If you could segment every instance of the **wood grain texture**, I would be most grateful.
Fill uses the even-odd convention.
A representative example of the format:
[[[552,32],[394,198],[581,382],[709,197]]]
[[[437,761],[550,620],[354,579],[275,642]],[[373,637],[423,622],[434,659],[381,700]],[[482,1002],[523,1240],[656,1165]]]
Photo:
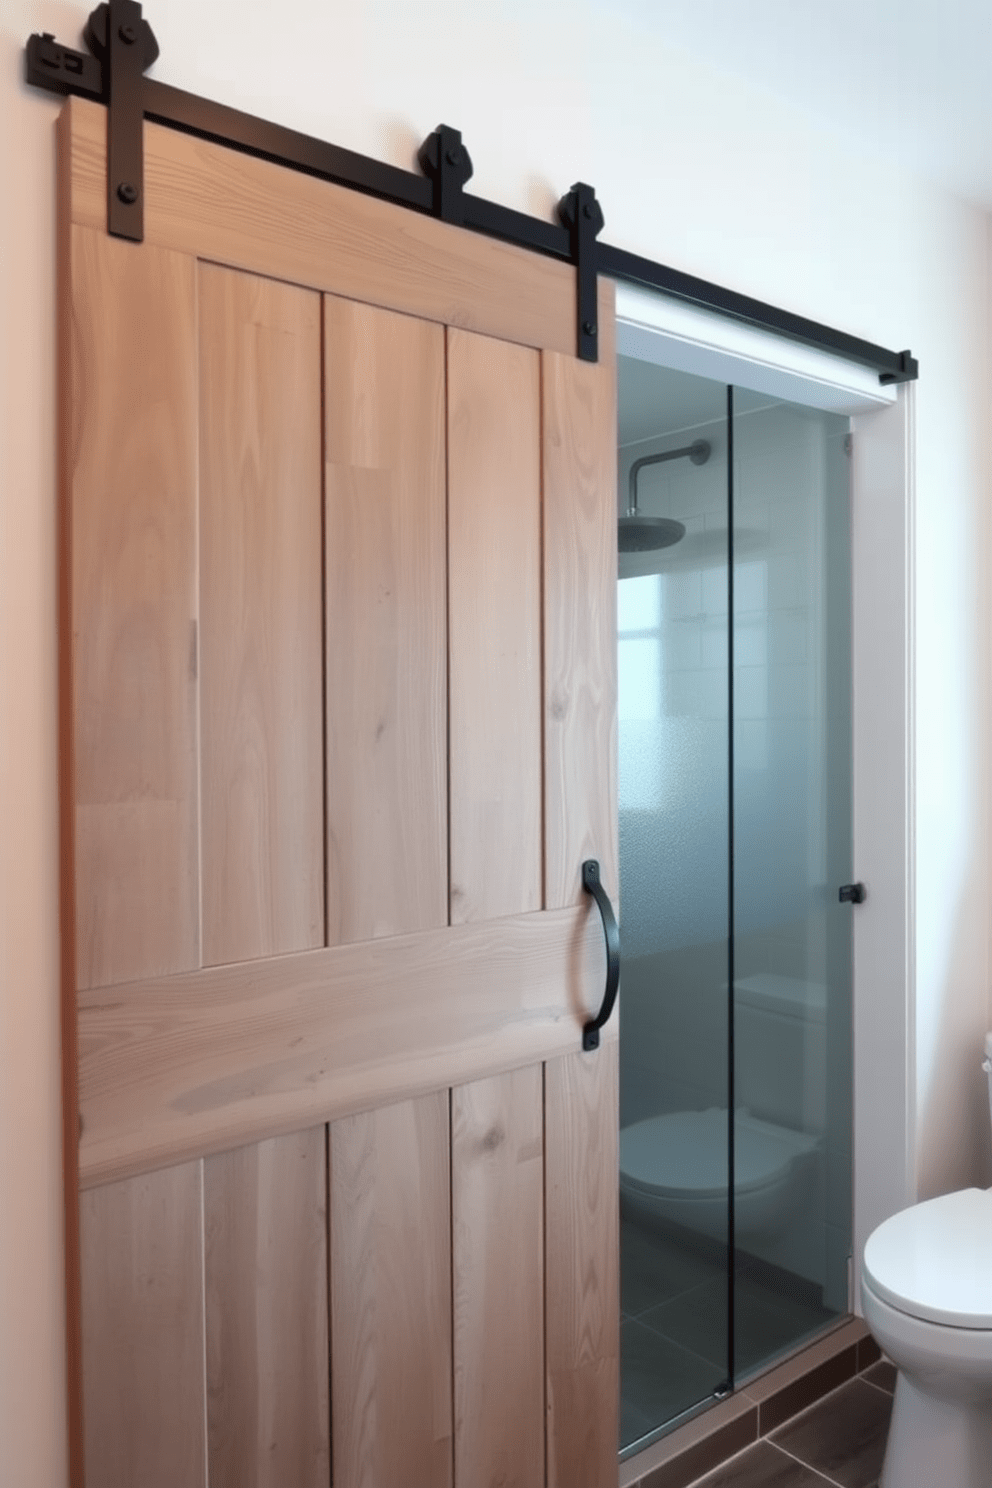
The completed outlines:
[[[202,1244],[202,1164],[194,1162],[91,1191],[81,1197],[85,1488],[114,1488],[140,1484],[142,1488],[206,1488],[204,1398],[204,1330]]]
[[[599,858],[604,885],[616,908],[618,896],[616,638],[617,547],[615,297],[612,283],[600,283],[600,362],[592,364],[554,354],[543,355],[544,587],[545,874],[547,907],[556,908],[582,900],[581,863],[587,858]]]
[[[589,1340],[607,1338],[603,1211],[582,1199],[586,1157],[558,1142],[555,1212],[591,1217],[599,1238],[562,1243],[581,1279],[581,1304],[554,1301],[545,1360],[543,1060],[575,1052],[605,975],[601,931],[571,858],[589,842],[615,880],[615,808],[581,796],[597,767],[599,792],[615,790],[609,660],[540,639],[552,607],[562,629],[578,603],[602,606],[604,519],[596,503],[612,365],[575,372],[572,268],[150,124],[145,127],[146,242],[138,247],[105,238],[105,111],[73,99],[64,114],[75,255],[72,390],[72,632],[84,633],[74,672],[80,1166],[88,1488],[172,1485],[327,1481],[327,1410],[335,1411],[335,1482],[535,1486],[567,1462],[544,1438],[547,1405],[564,1421],[603,1390],[610,1363],[587,1356]],[[283,720],[323,645],[329,706],[315,727],[353,729],[351,774],[328,771],[338,879],[357,864],[352,905],[336,887],[330,948],[313,948],[312,872],[294,859],[303,802],[317,801],[318,857],[328,849],[310,755]],[[326,385],[327,544],[272,505],[311,481],[311,446],[288,449],[281,425],[314,412],[284,332],[313,344],[312,290],[327,291]],[[327,1407],[319,1376],[327,1250],[320,1138],[289,1135],[334,1120],[330,1258],[337,1400]],[[451,456],[452,778],[455,813],[449,910],[446,849],[444,469]],[[329,587],[323,636],[302,593],[286,594],[287,553],[326,565]],[[196,741],[198,687],[204,686],[206,920],[201,935]],[[543,795],[579,790],[578,828],[543,848]],[[197,480],[204,483],[204,614],[197,609]],[[587,1125],[603,1093],[566,1079],[568,1100]],[[542,481],[559,481],[554,517],[542,526]],[[561,725],[555,758],[542,766],[542,734]],[[541,404],[552,396],[555,420],[542,446]],[[564,692],[541,691],[548,659]],[[563,514],[577,478],[582,516]],[[562,904],[546,911],[545,874]],[[329,913],[317,877],[316,923]],[[615,1019],[598,1058],[614,1055]],[[575,744],[594,715],[596,739]]]
[[[83,1452],[81,1299],[78,1154],[79,1134],[78,1069],[76,1010],[75,793],[71,559],[72,555],[73,362],[71,178],[71,143],[67,110],[62,111],[57,122],[57,276],[58,313],[57,336],[58,499],[57,522],[58,568],[58,734],[60,961],[61,1080],[66,1302],[68,1471],[71,1488],[83,1488],[84,1459]]]
[[[71,222],[71,148],[67,112],[62,110],[57,121],[57,248],[58,288],[57,365],[58,387],[58,785],[59,1009],[62,1050],[62,1189],[64,1193],[65,1263],[65,1414],[68,1440],[68,1479],[72,1488],[82,1488],[83,1478],[82,1285],[79,1246],[79,1087],[76,1039],[76,774],[73,739],[73,590],[71,586],[71,525],[73,486],[73,226]]]
[[[279,1134],[575,1049],[580,1045],[582,1024],[601,999],[605,967],[602,931],[590,901],[582,906],[218,968],[81,994],[79,1011],[81,1112],[80,1179],[84,1186]],[[603,1032],[615,1038],[616,1019]]]
[[[452,1090],[452,1166],[455,1482],[477,1488],[543,1488],[545,1480],[543,1126],[542,1067],[535,1065]]]
[[[333,945],[444,925],[447,921],[447,847],[444,395],[444,340],[442,328],[414,318],[327,297],[325,301],[327,789],[328,943]]]
[[[144,245],[141,252],[104,232],[73,229],[73,342],[72,599],[73,606],[77,981],[80,988],[192,968],[199,957],[196,731],[194,652],[196,533],[195,263],[185,256]]]
[[[448,430],[450,913],[452,923],[495,918],[542,907],[541,652],[541,549],[540,380],[538,354],[521,347],[454,329],[448,331]]]
[[[330,1129],[333,1481],[337,1488],[446,1488],[452,1481],[450,1130],[448,1091],[439,1091],[415,1101],[396,1104],[334,1122]]]
[[[576,335],[574,270],[568,265],[470,232],[427,216],[147,122],[144,129],[144,242],[170,247],[237,268],[313,287],[445,324],[454,324],[524,344],[574,353]],[[100,105],[71,98],[73,220],[104,232],[106,219],[106,113]]]
[[[547,1465],[547,1488],[604,1488],[617,1480],[619,1382],[618,1043],[610,1042],[592,1054],[576,1053],[549,1061],[545,1069],[546,1269]]]
[[[209,1488],[328,1488],[330,1465],[327,1275],[326,1128],[320,1127],[211,1157],[204,1164],[205,1272]]]
[[[198,270],[199,308],[200,627],[202,958],[207,965],[315,947],[324,943],[323,823],[320,296],[291,286],[201,263]]]

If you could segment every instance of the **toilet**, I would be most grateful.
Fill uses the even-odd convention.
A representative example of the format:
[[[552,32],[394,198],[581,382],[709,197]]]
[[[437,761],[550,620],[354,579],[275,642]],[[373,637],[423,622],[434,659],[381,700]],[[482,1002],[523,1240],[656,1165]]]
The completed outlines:
[[[821,1173],[825,1099],[825,986],[770,973],[735,980],[735,1038],[739,1051],[734,1134],[734,1239],[747,1250],[761,1252],[783,1239],[784,1231],[813,1206]],[[728,1112],[725,1105],[665,1112],[626,1125],[620,1132],[620,1200],[622,1214],[651,1231],[675,1225],[726,1243],[728,1216]]]
[[[992,1191],[970,1188],[917,1204],[890,1217],[873,1232],[865,1246],[861,1275],[863,1317],[876,1341],[899,1371],[880,1488],[921,1488],[929,1483],[944,1488],[987,1488],[992,1479]],[[987,1036],[985,1069],[989,1076],[992,1112],[992,1032]]]
[[[651,1231],[675,1224],[725,1243],[728,1223],[727,1186],[728,1113],[725,1107],[699,1111],[665,1113],[624,1127],[620,1135],[620,1196],[623,1213]],[[810,1162],[820,1145],[816,1137],[763,1121],[742,1108],[735,1113],[734,1196],[735,1240],[751,1248],[779,1234],[798,1204]]]

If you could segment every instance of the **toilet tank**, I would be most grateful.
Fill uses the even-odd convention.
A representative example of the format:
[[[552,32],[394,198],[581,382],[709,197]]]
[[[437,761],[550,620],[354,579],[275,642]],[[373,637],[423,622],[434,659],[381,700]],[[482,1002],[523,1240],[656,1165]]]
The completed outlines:
[[[735,981],[734,1043],[735,1047],[735,1106],[745,1107],[761,1119],[796,1130],[817,1134],[824,1133],[826,1110],[826,987],[822,984],[764,972]]]

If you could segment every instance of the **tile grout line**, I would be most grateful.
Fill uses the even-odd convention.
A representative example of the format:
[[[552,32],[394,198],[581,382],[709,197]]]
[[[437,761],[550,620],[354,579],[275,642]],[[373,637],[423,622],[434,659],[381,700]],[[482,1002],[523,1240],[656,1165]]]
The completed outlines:
[[[688,1488],[695,1488],[696,1484],[703,1483],[707,1476],[718,1471],[762,1441],[777,1447],[782,1454],[788,1457],[794,1456],[772,1439],[773,1435],[783,1430],[816,1409],[833,1396],[849,1386],[857,1380],[864,1379],[866,1372],[876,1366],[882,1360],[875,1360],[860,1372],[855,1364],[855,1372],[822,1394],[801,1409],[787,1416],[785,1420],[778,1422],[767,1431],[761,1431],[761,1422],[762,1406],[771,1403],[767,1401],[763,1402],[748,1396],[748,1386],[761,1378],[761,1373],[733,1393],[739,1398],[746,1398],[757,1414],[757,1426],[758,1434],[754,1441],[727,1457],[722,1463],[718,1463],[707,1469],[707,1473],[692,1481]],[[796,1461],[834,1488],[844,1488],[834,1480],[828,1477],[796,1456]],[[637,1323],[648,1331],[655,1332],[651,1325],[641,1321],[643,1314],[627,1314],[625,1320]],[[836,1353],[807,1371],[811,1374],[824,1365],[839,1357],[851,1345],[846,1345]],[[874,1391],[892,1398],[892,1392],[866,1379],[864,1383],[871,1384]],[[702,1358],[674,1340],[668,1339],[691,1357]],[[846,1319],[835,1329],[831,1329],[824,1337],[824,1342],[829,1338],[831,1332],[838,1331],[853,1319]],[[677,1293],[676,1298],[683,1296],[689,1292],[694,1291],[704,1282],[687,1289],[682,1293]],[[629,1488],[642,1488],[643,1478],[638,1478]],[[798,1384],[802,1376],[788,1384]],[[645,1312],[654,1309],[644,1309]],[[657,1336],[668,1337],[660,1334]]]
[[[718,1277],[698,1282],[675,1293],[661,1302],[656,1302],[636,1313],[628,1313],[627,1316],[633,1320],[640,1320],[650,1312],[673,1305],[682,1301],[702,1289],[713,1285],[714,1280],[719,1281]]]
[[[652,1325],[643,1321],[643,1314],[639,1316],[629,1317],[625,1321],[634,1323],[656,1337],[661,1339],[686,1355],[688,1358],[704,1364],[710,1369],[718,1373],[720,1368],[714,1361],[691,1349],[677,1339],[673,1338],[670,1334],[662,1333]],[[687,1409],[693,1409],[692,1404]]]
[[[761,1434],[759,1439],[771,1440],[771,1435],[792,1425],[811,1412],[816,1409],[833,1396],[857,1381],[861,1380],[863,1376],[856,1373],[820,1396],[802,1409],[771,1428],[770,1432]],[[872,1386],[872,1388],[892,1398],[888,1391],[881,1390],[879,1386]]]
[[[627,1485],[627,1488],[644,1488],[649,1478],[660,1468],[670,1466],[673,1462],[677,1463],[683,1453],[679,1452],[675,1457],[645,1468],[635,1481]],[[706,1469],[706,1475],[714,1472],[724,1466],[755,1446],[761,1438],[757,1436],[721,1461]],[[713,1435],[740,1422],[749,1413],[746,1409],[737,1416],[731,1417],[713,1430]],[[694,1448],[705,1444],[709,1437],[705,1436],[685,1445],[684,1452],[691,1452]],[[703,1478],[696,1478],[684,1487],[691,1488]],[[689,1419],[701,1420],[706,1416],[704,1411]],[[755,1411],[755,1431],[758,1425],[755,1405],[750,1401],[751,1409]]]
[[[883,1394],[887,1395],[890,1399],[894,1397],[894,1392],[879,1384],[873,1381],[868,1379],[863,1375],[855,1376],[861,1379],[873,1389],[878,1391]]]
[[[756,1441],[750,1443],[720,1463],[709,1469],[703,1475],[692,1480],[686,1488],[703,1488],[709,1478],[720,1472],[724,1471],[734,1463],[762,1444],[770,1446],[811,1473],[820,1480],[831,1485],[831,1488],[844,1488],[834,1479],[830,1478],[800,1458],[771,1442],[767,1437],[763,1438],[759,1437]],[[630,1488],[643,1488],[643,1480],[639,1480]]]
[[[705,1484],[706,1480],[718,1472],[722,1471],[735,1462],[742,1458],[760,1444],[761,1438],[758,1438],[754,1441],[750,1442],[722,1461],[707,1469],[705,1473],[691,1481],[685,1488],[699,1488],[699,1485]],[[644,1488],[644,1480],[640,1480],[630,1488]]]
[[[831,1484],[833,1488],[844,1488],[837,1480],[828,1476],[808,1462],[768,1438],[760,1438],[786,1457],[800,1465],[823,1481]]]

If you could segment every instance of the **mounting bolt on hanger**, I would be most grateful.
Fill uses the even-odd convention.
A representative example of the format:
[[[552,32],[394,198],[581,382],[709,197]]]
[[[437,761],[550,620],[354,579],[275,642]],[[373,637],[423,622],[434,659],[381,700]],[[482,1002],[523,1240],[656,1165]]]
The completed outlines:
[[[592,186],[579,182],[558,203],[558,215],[563,225],[569,230],[572,258],[576,268],[578,324],[577,353],[579,359],[594,362],[598,361],[598,304],[596,238],[603,228],[605,219]]]
[[[86,43],[103,65],[103,87],[108,110],[107,129],[108,161],[108,233],[137,242],[143,241],[143,72],[159,56],[158,44],[137,0],[109,0],[109,4],[101,4],[90,15],[85,32]]]
[[[464,224],[463,188],[473,174],[472,161],[463,143],[460,131],[441,123],[434,132],[425,140],[418,153],[418,160],[425,174],[434,187],[433,214],[444,221],[459,225]]]

